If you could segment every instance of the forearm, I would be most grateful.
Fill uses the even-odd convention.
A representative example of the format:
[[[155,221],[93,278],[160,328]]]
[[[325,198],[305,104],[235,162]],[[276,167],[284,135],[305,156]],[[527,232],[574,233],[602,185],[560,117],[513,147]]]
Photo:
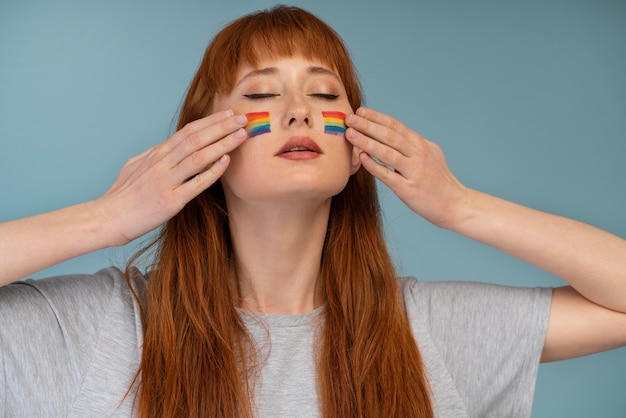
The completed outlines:
[[[87,253],[111,246],[113,241],[94,202],[88,202],[39,215],[7,222],[0,224],[0,286],[7,284],[33,273],[61,262]]]
[[[471,190],[460,212],[459,220],[450,229],[463,235],[499,249],[545,270],[563,279],[589,300],[611,309],[626,313],[626,241],[619,237],[584,223],[534,210],[491,196]]]

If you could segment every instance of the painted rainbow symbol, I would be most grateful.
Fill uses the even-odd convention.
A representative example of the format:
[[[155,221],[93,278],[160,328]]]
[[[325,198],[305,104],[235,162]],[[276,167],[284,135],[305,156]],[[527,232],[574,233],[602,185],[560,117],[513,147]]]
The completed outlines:
[[[248,134],[248,138],[254,137],[263,134],[271,132],[270,127],[270,121],[269,112],[252,112],[246,114],[248,121],[247,127]]]
[[[337,111],[322,111],[324,122],[324,133],[333,135],[342,136],[344,135],[346,128],[344,121],[346,115],[344,113]]]

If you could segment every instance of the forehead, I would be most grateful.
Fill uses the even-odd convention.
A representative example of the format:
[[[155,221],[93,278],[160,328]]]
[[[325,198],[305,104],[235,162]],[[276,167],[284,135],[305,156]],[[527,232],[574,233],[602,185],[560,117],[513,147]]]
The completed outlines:
[[[245,61],[240,62],[237,70],[236,81],[237,85],[247,80],[265,76],[274,76],[289,75],[295,73],[299,73],[312,76],[320,75],[334,78],[341,83],[341,79],[335,71],[326,64],[318,60],[307,58],[301,56],[287,57],[280,57],[276,58],[268,56],[259,59],[257,65],[252,65]]]

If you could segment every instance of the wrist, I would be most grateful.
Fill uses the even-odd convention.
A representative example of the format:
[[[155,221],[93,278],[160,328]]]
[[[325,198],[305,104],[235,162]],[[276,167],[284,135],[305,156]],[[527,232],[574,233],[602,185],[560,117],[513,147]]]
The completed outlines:
[[[437,227],[454,232],[460,233],[471,220],[475,218],[478,212],[476,207],[480,198],[480,193],[472,189],[463,186],[459,190],[455,198],[451,199],[449,204],[441,210],[442,214],[438,222],[433,222]]]
[[[117,216],[108,208],[101,198],[84,203],[90,207],[88,211],[91,224],[91,228],[100,243],[97,245],[103,248],[121,246],[125,245],[131,241],[124,234],[120,232],[120,227],[116,224]]]

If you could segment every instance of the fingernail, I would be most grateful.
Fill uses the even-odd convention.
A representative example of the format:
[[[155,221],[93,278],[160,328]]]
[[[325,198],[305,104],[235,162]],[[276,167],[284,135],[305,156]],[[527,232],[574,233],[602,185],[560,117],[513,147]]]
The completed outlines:
[[[244,129],[240,128],[234,133],[234,137],[238,139],[241,139],[245,137],[246,131]]]
[[[233,111],[229,109],[230,110],[227,110],[223,111],[221,115],[223,118],[227,118],[233,115]]]
[[[245,125],[247,122],[247,118],[243,115],[239,115],[235,118],[235,122],[239,125]]]

